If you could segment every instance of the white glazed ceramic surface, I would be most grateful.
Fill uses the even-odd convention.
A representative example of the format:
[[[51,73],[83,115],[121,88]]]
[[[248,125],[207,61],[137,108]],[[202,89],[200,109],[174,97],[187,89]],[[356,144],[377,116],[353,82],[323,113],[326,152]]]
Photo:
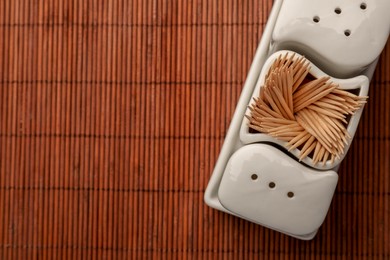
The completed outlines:
[[[348,150],[352,141],[352,139],[356,131],[363,110],[363,106],[351,117],[347,129],[351,137],[344,149],[344,154],[338,159],[336,159],[332,165],[329,160],[324,166],[321,162],[315,165],[310,157],[306,157],[303,161],[305,164],[314,168],[324,170],[335,168],[342,161]],[[271,142],[279,145],[281,149],[287,151],[286,146],[286,142],[278,140],[266,134],[258,133],[250,133],[248,126],[248,119],[244,116],[243,119],[240,131],[240,138],[243,143],[246,144],[258,142]],[[365,96],[368,94],[369,86],[369,79],[365,76],[361,75],[350,79],[339,79],[331,77],[331,81],[340,85],[340,88],[345,90],[358,89],[359,91],[358,95]],[[265,63],[261,72],[255,88],[251,96],[257,98],[260,92],[260,89],[263,85],[265,81],[265,77],[274,61],[278,56],[287,54],[290,56],[294,53],[290,51],[279,51],[270,56]],[[309,73],[317,78],[329,75],[323,72],[312,63],[310,65],[311,68]],[[299,159],[300,149],[295,149],[289,152],[294,156]],[[296,53],[295,53],[295,58],[297,59],[302,56]],[[250,115],[250,110],[247,108],[246,114]]]
[[[272,146],[263,144],[254,144],[241,147],[230,159],[225,170],[219,189],[218,196],[223,206],[227,209],[249,220],[280,231],[298,236],[304,236],[315,232],[322,223],[327,213],[339,176],[333,171],[318,172],[302,165]]]
[[[273,45],[273,50],[290,49],[301,53],[307,56],[325,71],[334,76],[344,78],[355,76],[359,74],[379,56],[388,39],[390,28],[390,0],[284,0],[272,37]]]
[[[250,69],[217,162],[205,192],[204,197],[206,204],[221,211],[238,216],[301,239],[308,240],[314,237],[328,207],[337,181],[337,174],[333,171],[324,171],[312,170],[292,159],[285,153],[275,148],[270,148],[265,144],[250,144],[252,140],[246,140],[245,131],[240,134],[240,129],[243,130],[243,119],[256,85],[260,86],[259,79],[261,71],[266,60],[275,50],[282,48],[282,37],[292,37],[284,45],[288,50],[298,46],[299,51],[307,57],[313,57],[317,59],[312,61],[336,77],[350,77],[358,71],[364,70],[361,74],[371,78],[373,74],[380,52],[387,39],[389,32],[389,0],[367,0],[367,11],[362,13],[362,9],[357,9],[352,5],[360,5],[357,0],[275,0],[273,7]],[[261,187],[261,175],[259,175],[259,185],[252,189],[244,183],[240,188],[239,181],[247,181],[244,175],[247,171],[247,166],[243,166],[242,173],[234,173],[230,160],[249,160],[251,165],[263,173],[263,182],[274,173],[279,189],[271,190],[265,189],[266,185]],[[353,20],[348,22],[346,16],[338,20],[335,27],[324,28],[316,32],[307,32],[308,27],[315,25],[305,17],[298,21],[292,21],[301,14],[312,18],[313,10],[317,10],[317,14],[323,20],[331,19],[331,11],[335,9],[335,4],[343,9],[343,15],[349,12]],[[305,205],[315,205],[312,196],[318,198],[318,215],[311,211],[313,218],[308,224],[301,223],[296,226],[297,209],[308,210]],[[269,208],[269,202],[274,200],[283,203],[292,202],[287,208],[291,213],[296,214],[292,220],[288,220],[282,207],[270,207],[274,214],[261,216],[259,208]],[[337,37],[330,34],[335,33],[339,36],[342,31],[351,21],[360,27],[350,27],[351,35],[347,38],[325,40],[329,37]],[[315,45],[309,46],[297,41],[293,45],[291,39],[295,40],[304,37],[312,37],[309,41]],[[285,201],[285,194],[288,189],[299,191],[294,193],[295,201]],[[348,126],[348,131],[355,133],[357,123]],[[272,153],[273,166],[265,165],[272,159],[263,153]],[[303,21],[308,21],[309,25],[296,26]],[[234,174],[241,177],[235,181],[231,179]],[[242,191],[248,187],[248,194]],[[326,43],[316,43],[316,41],[326,41]],[[294,32],[287,32],[291,29],[297,30]],[[318,191],[310,187],[319,187]],[[264,202],[259,207],[257,202]],[[364,45],[359,39],[363,41],[369,45]],[[315,46],[322,47],[316,51]],[[356,55],[361,57],[347,58]],[[367,21],[369,17],[375,21]],[[283,3],[283,13],[280,13]],[[255,160],[261,163],[255,165]],[[303,194],[309,198],[303,199]],[[290,11],[295,14],[289,16]],[[277,22],[279,27],[274,28]],[[316,34],[313,38],[310,33]],[[268,202],[264,204],[265,197]],[[247,208],[252,205],[254,209]],[[363,31],[354,35],[359,30]],[[301,29],[302,34],[297,33]],[[253,151],[254,155],[248,155]],[[321,197],[317,196],[327,193]],[[293,174],[288,175],[287,171]],[[323,185],[319,183],[324,181]]]

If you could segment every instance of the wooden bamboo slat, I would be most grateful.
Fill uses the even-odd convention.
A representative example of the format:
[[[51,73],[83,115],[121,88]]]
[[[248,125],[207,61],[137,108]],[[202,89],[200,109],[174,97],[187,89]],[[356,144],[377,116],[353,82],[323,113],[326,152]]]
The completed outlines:
[[[207,207],[203,201],[204,191],[218,156],[254,54],[272,5],[272,0],[223,1],[147,0],[117,1],[1,0],[0,5],[0,259],[82,259],[97,258],[130,259],[158,258],[167,259],[283,258],[306,259],[312,258],[377,259],[390,259],[390,43],[385,48],[372,81],[368,101],[352,146],[339,171],[340,180],[328,215],[316,238],[309,242],[300,241]]]

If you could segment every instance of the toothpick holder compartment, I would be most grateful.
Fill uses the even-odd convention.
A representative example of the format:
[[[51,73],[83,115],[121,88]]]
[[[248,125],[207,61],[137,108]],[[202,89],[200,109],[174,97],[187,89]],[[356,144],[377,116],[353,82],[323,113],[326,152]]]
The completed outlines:
[[[205,193],[205,202],[212,207],[297,238],[308,240],[314,237],[325,218],[338,181],[338,167],[347,152],[357,128],[369,88],[369,82],[373,74],[378,57],[387,40],[390,27],[390,19],[382,9],[390,6],[390,2],[369,0],[361,3],[352,1],[292,0],[276,0],[250,70],[222,149]]]
[[[267,77],[278,58],[289,60],[291,64],[300,60],[304,61],[307,68],[307,75],[303,75],[304,77],[303,82],[312,77],[312,82],[318,81],[318,86],[324,86],[328,82],[336,86],[336,93],[330,91],[328,95],[321,95],[321,91],[317,95],[314,91],[318,88],[314,85],[312,90],[308,89],[308,95],[312,94],[312,98],[319,97],[316,102],[310,102],[310,97],[303,108],[313,113],[315,117],[324,116],[329,117],[321,121],[317,127],[322,127],[329,124],[329,127],[335,127],[335,129],[327,130],[332,137],[340,130],[334,125],[332,121],[328,123],[327,120],[334,120],[334,122],[345,127],[347,134],[344,138],[338,155],[333,157],[330,153],[326,159],[319,162],[314,162],[311,153],[300,159],[302,145],[289,147],[284,135],[279,138],[260,131],[256,131],[256,125],[251,130],[250,121],[247,117],[243,118],[240,129],[240,141],[245,145],[253,143],[269,143],[288,153],[304,164],[318,170],[326,170],[335,169],[344,158],[350,146],[352,140],[357,128],[362,112],[364,103],[359,103],[355,110],[350,113],[339,113],[343,109],[336,107],[339,101],[337,97],[346,99],[350,94],[358,103],[367,96],[369,88],[369,80],[366,76],[362,75],[346,79],[340,79],[332,77],[320,70],[317,66],[300,54],[290,51],[278,51],[270,56],[264,64],[261,72],[257,81],[245,114],[247,116],[256,111],[251,111],[251,104],[256,103],[253,101],[259,98],[261,90],[265,88]],[[284,116],[275,119],[280,120],[286,118],[286,124],[280,124],[281,128],[285,125],[286,133],[294,127],[294,123],[289,127],[288,122],[294,122],[296,116],[301,112],[296,110],[300,104],[299,99],[292,98],[291,118]],[[300,85],[290,97],[295,97],[295,94],[300,92]],[[337,137],[328,141],[328,143],[337,142]],[[306,83],[301,83],[303,87],[311,82]],[[277,77],[283,81],[283,75]],[[321,107],[327,110],[321,113]],[[333,118],[330,113],[337,113]],[[321,85],[320,78],[324,79]],[[340,101],[341,105],[346,101]],[[273,109],[270,105],[268,109]],[[339,93],[344,95],[337,96]],[[337,109],[333,112],[332,108]],[[283,101],[288,100],[286,97]],[[297,139],[298,143],[301,140]]]

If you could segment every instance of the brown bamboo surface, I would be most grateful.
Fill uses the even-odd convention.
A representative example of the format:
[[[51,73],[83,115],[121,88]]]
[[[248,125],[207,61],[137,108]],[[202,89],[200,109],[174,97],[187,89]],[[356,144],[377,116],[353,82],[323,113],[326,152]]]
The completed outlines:
[[[384,50],[371,84],[370,97],[352,146],[339,171],[339,184],[327,217],[316,238],[309,242],[300,241],[207,207],[203,201],[204,191],[216,161],[255,51],[271,8],[272,0],[224,1],[151,0],[113,1],[86,0],[82,1],[0,0],[0,259],[55,258],[81,259],[96,258],[245,258],[347,258],[390,259],[390,43]]]

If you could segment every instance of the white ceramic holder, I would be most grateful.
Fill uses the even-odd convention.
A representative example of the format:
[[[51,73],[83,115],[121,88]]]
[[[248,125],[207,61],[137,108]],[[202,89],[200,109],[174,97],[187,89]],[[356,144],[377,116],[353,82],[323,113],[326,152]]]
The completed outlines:
[[[313,164],[312,158],[306,157],[303,161],[303,163],[313,168],[326,170],[333,169],[342,161],[350,146],[350,144],[355,133],[362,113],[362,107],[352,115],[347,125],[347,129],[352,138],[348,139],[348,143],[344,149],[344,153],[332,163],[328,160],[325,165],[321,164]],[[268,142],[278,146],[282,149],[287,151],[286,146],[287,142],[280,141],[267,134],[259,133],[250,133],[248,125],[248,120],[245,116],[242,121],[239,136],[241,142],[245,145],[247,144],[260,142],[264,143]],[[360,96],[367,96],[369,87],[369,79],[363,75],[362,75],[346,79],[341,79],[330,77],[330,81],[339,85],[341,90],[352,90]],[[279,51],[272,54],[265,62],[251,97],[253,98],[257,98],[261,88],[264,84],[266,75],[273,63],[278,57],[287,55],[287,57],[294,55],[294,60],[300,59],[301,55],[291,51]],[[310,62],[310,69],[309,74],[316,78],[324,77],[329,75],[320,70],[316,65]],[[300,153],[299,149],[295,149],[289,152],[298,159]],[[245,114],[249,115],[251,113],[248,107]]]
[[[314,165],[309,157],[298,163],[299,150],[286,151],[284,143],[262,133],[250,133],[244,115],[249,114],[247,107],[264,82],[265,76],[273,62],[280,54],[295,54],[296,58],[303,54],[311,63],[310,74],[315,77],[330,76],[332,81],[340,85],[340,89],[353,90],[362,96],[367,95],[371,79],[379,56],[388,39],[390,28],[390,0],[368,0],[364,1],[342,0],[276,0],[250,70],[219,157],[205,193],[205,202],[212,207],[295,237],[306,240],[312,239],[325,219],[338,180],[337,169],[343,157],[332,162]],[[347,128],[350,135],[354,136],[362,111],[362,107],[350,118]],[[351,138],[345,148],[344,156],[350,146]]]

